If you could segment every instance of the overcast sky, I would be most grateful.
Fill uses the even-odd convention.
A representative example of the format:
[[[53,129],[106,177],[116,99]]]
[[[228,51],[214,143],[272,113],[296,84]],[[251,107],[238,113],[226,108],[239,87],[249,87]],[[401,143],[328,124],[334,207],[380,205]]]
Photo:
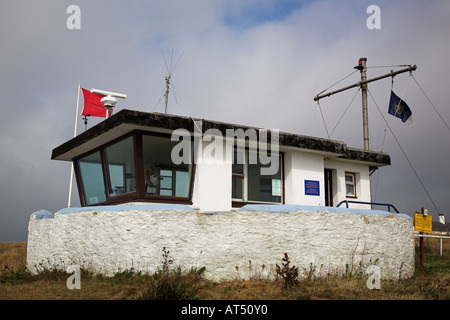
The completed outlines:
[[[73,137],[76,112],[77,85],[124,93],[129,97],[118,102],[115,112],[125,109],[163,112],[161,100],[167,74],[163,53],[169,66],[180,60],[179,67],[172,75],[175,90],[170,94],[168,113],[273,129],[293,133],[327,138],[327,128],[333,139],[343,141],[350,147],[363,148],[361,95],[356,88],[320,100],[326,128],[314,96],[346,76],[351,75],[330,90],[336,89],[360,81],[360,73],[353,69],[360,57],[367,57],[368,79],[401,68],[397,65],[418,65],[412,77],[406,73],[394,77],[394,91],[408,103],[413,112],[414,126],[407,125],[387,113],[391,87],[391,78],[369,83],[369,126],[372,150],[390,153],[392,165],[372,174],[373,201],[392,203],[402,212],[411,215],[425,206],[437,221],[437,207],[450,221],[450,132],[446,125],[450,123],[449,93],[450,57],[450,2],[446,0],[432,1],[325,1],[225,0],[127,1],[123,0],[69,1],[54,0],[26,1],[1,0],[0,5],[0,131],[1,162],[0,173],[0,242],[27,240],[29,214],[42,209],[54,212],[67,206],[71,163],[50,160],[52,150]],[[371,15],[365,11],[373,3],[381,9],[380,29],[368,29],[366,22]],[[72,14],[66,12],[70,4],[80,7],[80,29],[69,29],[66,23]],[[425,191],[386,124],[385,118],[430,196]],[[78,194],[74,183],[72,206],[79,206]],[[85,131],[83,121],[79,116],[77,132]],[[90,118],[89,127],[101,122],[101,118]],[[422,87],[432,104],[417,85]]]

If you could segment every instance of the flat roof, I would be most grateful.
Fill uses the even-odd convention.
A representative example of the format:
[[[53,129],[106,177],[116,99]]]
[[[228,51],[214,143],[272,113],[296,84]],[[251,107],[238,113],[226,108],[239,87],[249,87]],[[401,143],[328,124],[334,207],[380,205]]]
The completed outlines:
[[[253,127],[195,118],[159,113],[151,113],[124,109],[115,114],[70,140],[53,149],[51,159],[70,161],[75,158],[135,130],[165,133],[171,134],[173,130],[183,128],[194,134],[194,121],[202,121],[202,131],[204,132],[209,129],[218,129],[226,137],[226,129],[240,129],[244,130],[251,129],[262,129],[267,130],[268,136],[268,141],[270,141],[270,129]],[[321,138],[301,135],[283,132],[279,132],[279,140],[280,152],[283,149],[301,149],[308,152],[324,154],[334,158],[339,158],[351,161],[363,162],[376,167],[390,165],[390,156],[385,153],[370,151],[348,147],[344,142]]]

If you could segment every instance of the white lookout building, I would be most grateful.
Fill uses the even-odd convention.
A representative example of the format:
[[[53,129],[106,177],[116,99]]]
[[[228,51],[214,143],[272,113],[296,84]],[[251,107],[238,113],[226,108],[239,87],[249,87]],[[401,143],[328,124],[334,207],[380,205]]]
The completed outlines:
[[[132,268],[152,272],[159,266],[162,247],[169,248],[176,263],[185,266],[205,266],[208,277],[217,279],[234,277],[238,266],[245,268],[251,259],[253,266],[266,265],[268,272],[287,252],[295,266],[307,268],[317,266],[317,273],[340,272],[376,261],[384,278],[411,277],[414,271],[414,244],[412,220],[408,215],[371,209],[370,174],[380,167],[390,165],[390,158],[388,154],[347,147],[343,142],[207,120],[156,113],[123,110],[52,150],[52,160],[73,161],[81,208],[66,208],[54,213],[43,210],[34,213],[30,216],[27,267],[36,274],[43,268],[66,268],[72,263],[107,274]],[[335,207],[343,201],[353,201],[351,208]]]
[[[105,205],[134,202],[175,203],[189,205],[202,211],[226,211],[248,204],[286,204],[324,206],[335,206],[343,200],[371,202],[370,173],[379,167],[390,165],[390,158],[388,154],[350,148],[343,142],[279,132],[277,159],[272,155],[271,136],[275,131],[213,121],[203,120],[157,113],[148,113],[126,110],[122,111],[53,150],[52,159],[70,161],[74,163],[80,199],[82,206]],[[160,179],[160,186],[150,195],[145,188],[145,171],[150,165]],[[270,163],[263,164],[258,156],[258,148],[263,151]],[[172,141],[174,131],[191,136]],[[183,159],[185,163],[175,164],[172,158],[172,152]],[[271,167],[275,170],[267,175],[261,173],[261,167]],[[234,161],[225,157],[230,149],[234,154]],[[356,205],[351,206],[370,209],[370,205]],[[260,138],[262,132],[267,132],[267,137]]]

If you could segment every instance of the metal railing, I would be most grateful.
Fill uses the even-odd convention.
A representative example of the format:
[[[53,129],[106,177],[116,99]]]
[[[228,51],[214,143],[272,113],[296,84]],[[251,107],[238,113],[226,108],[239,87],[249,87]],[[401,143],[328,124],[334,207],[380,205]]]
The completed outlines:
[[[442,235],[435,235],[423,234],[418,232],[414,232],[414,237],[417,238],[439,238],[440,240],[440,256],[442,256],[443,250],[443,239],[450,239],[450,236]]]
[[[388,212],[391,212],[391,208],[392,208],[397,212],[395,213],[399,213],[399,212],[394,205],[386,203],[365,202],[360,201],[346,200],[344,200],[340,202],[336,207],[340,207],[341,204],[345,203],[347,208],[349,208],[348,204],[350,203],[363,204],[378,205],[383,206],[387,206],[388,210]]]

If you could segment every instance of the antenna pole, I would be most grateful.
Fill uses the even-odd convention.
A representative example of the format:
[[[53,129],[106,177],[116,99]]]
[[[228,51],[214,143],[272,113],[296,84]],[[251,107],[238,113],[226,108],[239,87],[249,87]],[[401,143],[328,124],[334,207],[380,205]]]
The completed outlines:
[[[367,79],[366,75],[367,69],[366,64],[367,58],[360,58],[359,63],[358,69],[361,71],[361,76],[362,104],[363,127],[364,149],[366,150],[370,150],[369,137],[369,130],[368,115],[367,92],[367,83],[365,82]]]
[[[165,101],[165,113],[167,113],[167,109],[169,93],[170,81],[170,75],[167,77],[165,77],[166,82],[166,86]]]

